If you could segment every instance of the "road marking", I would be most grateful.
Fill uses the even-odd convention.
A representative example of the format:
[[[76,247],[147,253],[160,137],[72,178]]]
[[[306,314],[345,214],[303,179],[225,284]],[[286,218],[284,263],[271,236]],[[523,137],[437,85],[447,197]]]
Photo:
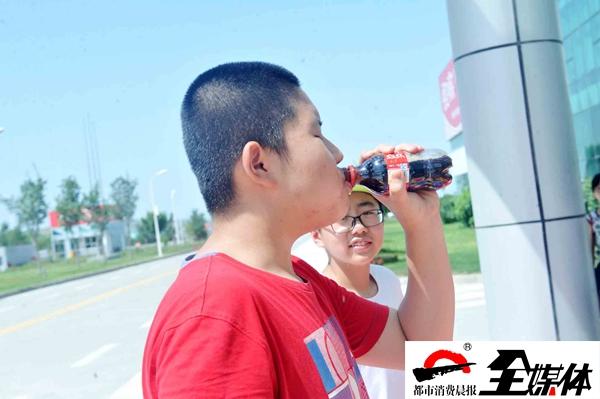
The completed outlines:
[[[479,292],[484,292],[484,288],[483,285],[471,285],[467,286],[455,286],[455,291],[458,293]]]
[[[71,365],[71,368],[77,368],[85,366],[89,364],[114,348],[119,344],[113,343],[109,344],[106,344],[95,351],[89,354]]]
[[[457,301],[466,301],[476,299],[482,299],[486,298],[483,291],[479,292],[472,291],[474,292],[462,293],[457,293],[456,298]]]
[[[483,298],[482,300],[464,301],[466,302],[458,303],[456,305],[456,309],[465,309],[479,307],[484,307],[486,304],[486,302]]]
[[[150,319],[148,320],[140,326],[140,329],[145,329],[149,328],[152,322],[152,319]]]
[[[114,275],[110,277],[109,280],[113,281],[121,278],[121,276],[119,275]]]
[[[61,308],[41,316],[21,322],[11,326],[0,328],[0,336],[1,336],[16,332],[24,329],[75,311],[95,303],[138,287],[146,285],[165,277],[174,275],[178,273],[178,271],[169,271],[156,276],[150,277],[128,285],[114,289],[87,299]]]
[[[485,297],[485,293],[484,289],[483,284],[468,284],[470,285],[463,286],[456,291],[456,310],[460,310],[481,307],[485,307],[486,302]]]
[[[90,287],[94,285],[93,283],[89,283],[85,284],[75,287],[75,290],[80,291]]]
[[[143,394],[142,389],[141,372],[139,372],[125,384],[112,394],[109,399],[142,399]]]

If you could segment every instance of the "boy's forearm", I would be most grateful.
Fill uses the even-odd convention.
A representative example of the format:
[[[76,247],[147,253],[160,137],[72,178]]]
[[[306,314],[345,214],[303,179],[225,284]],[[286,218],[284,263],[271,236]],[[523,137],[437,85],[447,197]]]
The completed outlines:
[[[455,303],[453,280],[443,231],[443,227],[440,216],[436,215],[429,220],[424,221],[418,226],[414,226],[405,232],[406,236],[407,262],[409,271],[408,284],[405,298],[398,312],[402,326],[408,340],[452,340],[453,334]]]

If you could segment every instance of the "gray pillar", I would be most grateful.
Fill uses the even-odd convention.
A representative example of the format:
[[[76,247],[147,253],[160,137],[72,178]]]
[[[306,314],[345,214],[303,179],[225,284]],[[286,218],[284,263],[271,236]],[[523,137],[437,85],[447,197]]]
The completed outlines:
[[[600,340],[600,321],[578,167],[572,121],[566,83],[560,30],[554,0],[447,0],[447,6],[465,140],[478,246],[485,289],[491,337],[496,340]]]

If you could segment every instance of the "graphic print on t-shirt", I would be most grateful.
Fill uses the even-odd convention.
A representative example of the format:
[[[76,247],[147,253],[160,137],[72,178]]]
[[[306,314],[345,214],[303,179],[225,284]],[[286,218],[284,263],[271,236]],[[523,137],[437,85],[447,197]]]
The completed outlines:
[[[304,341],[317,369],[324,387],[329,399],[368,399],[368,395],[356,362],[351,354],[347,343],[343,333],[337,321],[334,317],[330,317],[323,327],[319,328],[304,339]]]

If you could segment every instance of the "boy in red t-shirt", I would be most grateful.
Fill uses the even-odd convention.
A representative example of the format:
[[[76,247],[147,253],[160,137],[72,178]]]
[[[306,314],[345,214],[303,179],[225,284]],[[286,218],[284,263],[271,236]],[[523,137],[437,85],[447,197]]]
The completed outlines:
[[[146,344],[142,369],[144,398],[368,398],[356,361],[375,366],[400,369],[404,367],[404,343],[407,338],[451,340],[454,314],[454,292],[439,212],[439,202],[435,192],[407,193],[401,172],[390,171],[390,195],[380,200],[398,217],[406,232],[408,262],[411,272],[403,306],[397,310],[376,304],[350,293],[289,254],[293,243],[300,235],[340,219],[348,211],[350,187],[337,165],[343,158],[339,150],[323,136],[318,112],[291,72],[271,64],[251,62],[220,65],[200,75],[188,89],[181,109],[185,148],[213,222],[213,233],[195,256],[183,268],[158,307]],[[362,154],[361,161],[376,153],[390,153],[401,150],[419,152],[418,146],[403,145],[394,147],[382,146]]]

